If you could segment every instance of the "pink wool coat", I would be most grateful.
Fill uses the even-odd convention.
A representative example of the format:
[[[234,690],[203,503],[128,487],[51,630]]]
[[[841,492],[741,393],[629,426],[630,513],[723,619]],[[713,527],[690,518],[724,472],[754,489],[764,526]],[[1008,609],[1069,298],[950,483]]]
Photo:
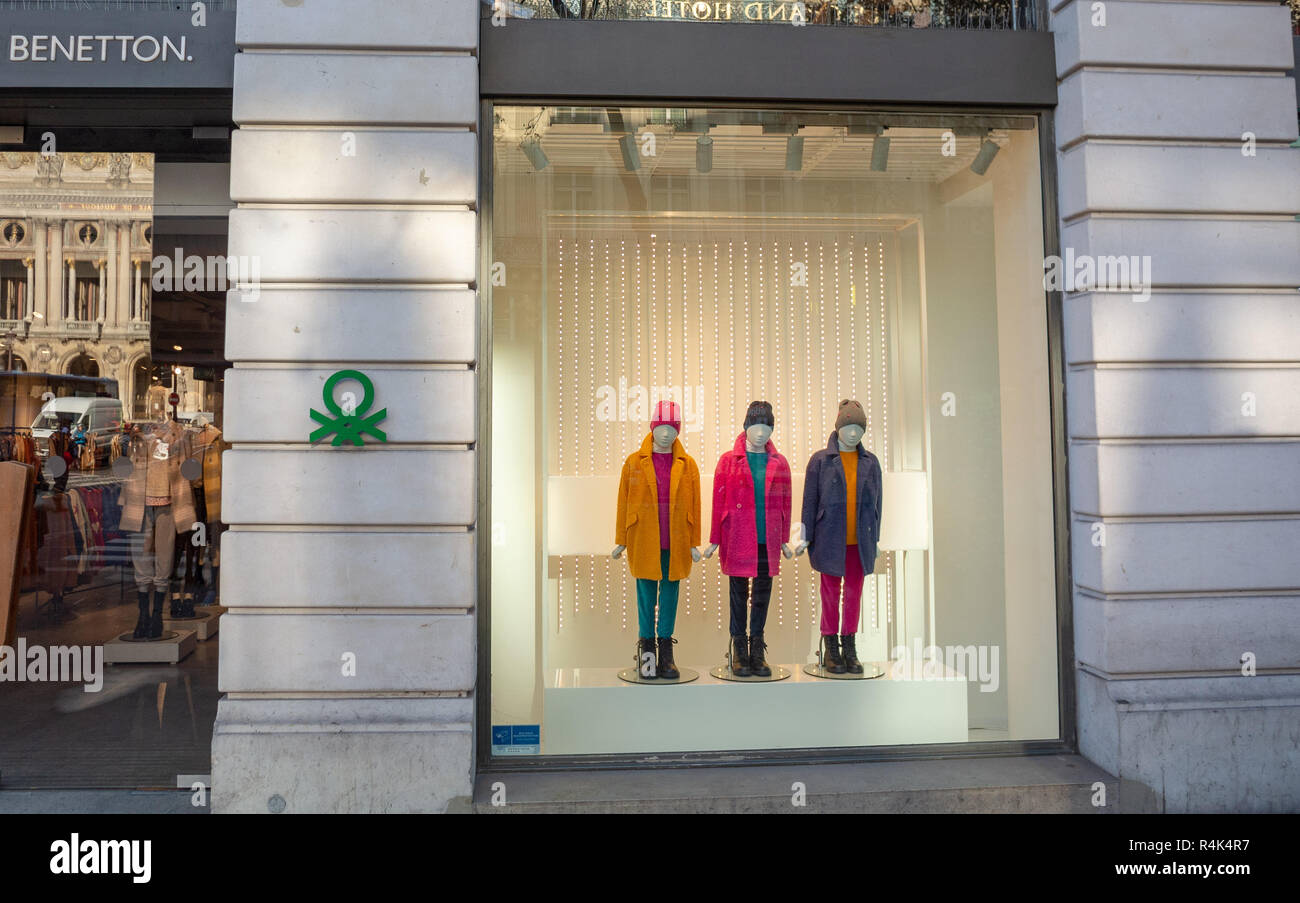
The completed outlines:
[[[710,542],[719,546],[721,571],[728,576],[757,577],[757,534],[754,484],[746,453],[745,433],[741,432],[731,451],[720,456],[715,470]],[[788,462],[770,440],[766,447],[769,458],[765,476],[765,542],[769,575],[774,576],[780,572],[781,546],[789,536],[792,502],[791,474]]]

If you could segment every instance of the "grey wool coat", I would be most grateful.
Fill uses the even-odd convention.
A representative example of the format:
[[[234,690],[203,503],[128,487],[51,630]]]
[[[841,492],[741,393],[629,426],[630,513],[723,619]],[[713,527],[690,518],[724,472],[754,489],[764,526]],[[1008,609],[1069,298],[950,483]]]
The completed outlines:
[[[826,449],[814,453],[807,464],[802,506],[804,540],[808,542],[811,566],[819,573],[843,577],[847,535],[847,505],[846,474],[840,456],[837,434],[832,431]],[[859,443],[857,473],[857,527],[858,551],[864,574],[872,573],[877,554],[882,508],[882,471],[876,456]]]

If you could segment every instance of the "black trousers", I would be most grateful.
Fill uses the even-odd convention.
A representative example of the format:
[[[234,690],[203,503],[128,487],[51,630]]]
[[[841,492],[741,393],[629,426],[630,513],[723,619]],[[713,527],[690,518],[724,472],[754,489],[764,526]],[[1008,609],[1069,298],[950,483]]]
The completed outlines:
[[[771,594],[772,580],[769,573],[766,545],[761,544],[757,546],[758,552],[757,576],[752,578],[753,588],[752,606],[749,613],[749,634],[758,634],[764,631]],[[750,598],[750,588],[751,578],[733,576],[729,578],[730,602],[730,632],[732,636],[744,636],[746,632],[746,612]]]

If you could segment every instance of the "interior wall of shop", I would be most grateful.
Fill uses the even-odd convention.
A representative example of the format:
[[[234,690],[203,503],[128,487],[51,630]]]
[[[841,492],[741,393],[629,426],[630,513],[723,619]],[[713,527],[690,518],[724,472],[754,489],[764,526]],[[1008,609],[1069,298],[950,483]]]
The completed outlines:
[[[1079,734],[1080,752],[1114,775],[1149,787],[1167,811],[1294,811],[1300,807],[1300,617],[1300,557],[1300,480],[1296,479],[1300,441],[1300,309],[1295,294],[1300,278],[1300,168],[1291,142],[1297,137],[1293,47],[1286,6],[1265,2],[1108,2],[1102,28],[1091,3],[1068,0],[1052,4],[1060,99],[1055,122],[1059,152],[1061,245],[1080,255],[1149,255],[1155,288],[1148,301],[1135,303],[1128,292],[1077,292],[1064,300]],[[1242,153],[1248,132],[1257,143],[1253,156]]]

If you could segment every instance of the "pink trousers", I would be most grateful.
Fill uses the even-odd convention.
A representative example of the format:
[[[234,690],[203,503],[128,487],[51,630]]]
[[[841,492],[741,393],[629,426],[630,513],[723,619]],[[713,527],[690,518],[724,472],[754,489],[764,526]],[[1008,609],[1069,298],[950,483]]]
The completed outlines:
[[[846,545],[845,578],[822,574],[820,578],[820,592],[822,605],[821,632],[822,636],[857,634],[864,575],[857,545]],[[842,622],[840,611],[841,582],[844,581]]]

